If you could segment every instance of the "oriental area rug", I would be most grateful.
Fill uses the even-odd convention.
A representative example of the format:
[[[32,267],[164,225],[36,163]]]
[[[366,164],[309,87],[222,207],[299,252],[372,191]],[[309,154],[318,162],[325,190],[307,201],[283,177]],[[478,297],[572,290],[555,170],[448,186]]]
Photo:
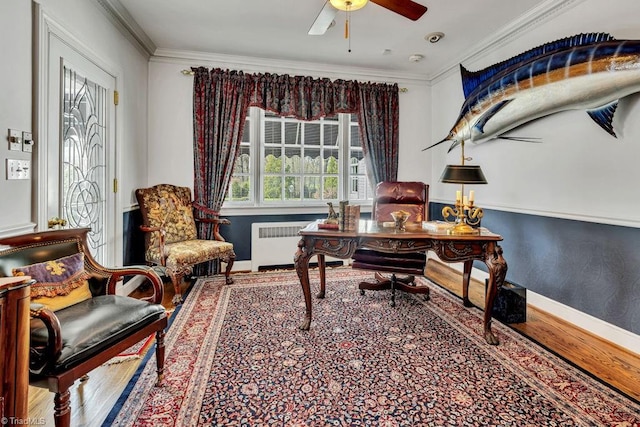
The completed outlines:
[[[313,300],[313,320],[309,331],[298,330],[306,308],[296,272],[284,271],[236,274],[234,285],[224,285],[222,276],[198,280],[173,318],[166,336],[165,376],[162,387],[155,387],[156,377],[154,351],[149,351],[140,368],[105,421],[105,425],[124,426],[554,426],[640,426],[640,406],[495,320],[492,326],[501,343],[497,346],[487,345],[482,335],[482,310],[463,307],[460,299],[421,278],[422,283],[432,287],[430,302],[420,296],[398,293],[396,307],[390,307],[390,291],[369,291],[360,296],[358,282],[371,279],[374,273],[344,268],[327,269],[327,298]],[[311,270],[312,292],[318,292],[318,270]]]

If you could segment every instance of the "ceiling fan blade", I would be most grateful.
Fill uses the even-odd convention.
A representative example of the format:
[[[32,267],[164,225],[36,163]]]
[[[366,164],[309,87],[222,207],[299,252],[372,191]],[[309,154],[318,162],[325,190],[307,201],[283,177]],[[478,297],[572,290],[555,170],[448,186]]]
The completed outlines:
[[[308,32],[309,35],[323,35],[331,25],[338,11],[337,9],[332,6],[328,0],[327,0],[324,5]]]
[[[403,16],[414,21],[418,20],[427,10],[427,7],[413,1],[409,0],[371,0],[372,2],[377,4]]]

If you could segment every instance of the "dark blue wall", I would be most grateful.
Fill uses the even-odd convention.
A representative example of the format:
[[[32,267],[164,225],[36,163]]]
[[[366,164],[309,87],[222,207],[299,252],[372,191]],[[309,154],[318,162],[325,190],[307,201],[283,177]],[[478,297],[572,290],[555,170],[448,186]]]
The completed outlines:
[[[508,266],[507,279],[530,290],[636,334],[640,334],[640,252],[637,247],[640,242],[640,229],[485,209],[482,225],[504,237],[501,243]],[[270,222],[314,220],[324,216],[317,214],[299,215],[228,216],[232,224],[221,228],[223,237],[233,243],[238,260],[251,260],[251,225],[255,222]],[[144,248],[143,237],[139,230],[140,216],[137,210],[124,214],[124,253],[125,264],[144,264]],[[441,212],[443,204],[430,203],[430,219],[442,219]],[[487,271],[483,263],[475,262],[474,267]]]
[[[221,233],[226,240],[234,244],[234,250],[236,254],[236,261],[251,260],[251,240],[252,224],[256,222],[314,221],[317,219],[326,217],[326,214],[295,214],[293,215],[269,215],[247,216],[223,216],[231,221],[231,225],[227,226],[221,226]],[[144,238],[143,234],[139,229],[141,222],[141,217],[139,209],[124,213],[124,257],[125,265],[138,264],[144,264]],[[362,213],[361,216],[364,219],[371,216],[367,213]],[[292,253],[294,252],[296,248],[292,248]]]
[[[482,225],[505,238],[501,243],[508,266],[507,279],[537,293],[634,333],[640,332],[640,229],[492,210],[485,210]],[[430,218],[440,220],[443,204],[431,203],[430,208]],[[487,271],[483,263],[475,262],[473,266]]]

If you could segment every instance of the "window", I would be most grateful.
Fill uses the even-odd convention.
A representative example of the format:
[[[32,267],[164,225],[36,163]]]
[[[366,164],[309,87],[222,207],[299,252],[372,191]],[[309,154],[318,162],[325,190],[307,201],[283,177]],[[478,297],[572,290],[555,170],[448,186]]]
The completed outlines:
[[[239,154],[234,165],[234,170],[225,206],[270,206],[323,205],[341,200],[365,202],[372,200],[372,189],[368,182],[364,156],[361,146],[356,115],[342,114],[309,122],[287,117],[281,117],[252,106],[246,120]]]

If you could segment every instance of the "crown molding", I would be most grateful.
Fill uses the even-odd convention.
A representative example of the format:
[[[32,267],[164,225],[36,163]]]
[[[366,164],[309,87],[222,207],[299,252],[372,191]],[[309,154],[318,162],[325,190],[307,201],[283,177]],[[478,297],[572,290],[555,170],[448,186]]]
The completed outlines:
[[[138,48],[145,56],[149,57],[153,55],[157,48],[153,42],[137,23],[129,13],[118,0],[93,0],[98,4],[100,8],[110,20],[132,44]]]
[[[516,39],[524,33],[530,31],[548,20],[565,12],[569,9],[586,0],[547,0],[530,10],[525,14],[500,29],[471,47],[459,56],[443,66],[440,70],[431,75],[429,79],[432,83],[436,83],[447,77],[452,73],[458,71],[459,64],[466,62],[472,62],[480,58],[484,57]]]

